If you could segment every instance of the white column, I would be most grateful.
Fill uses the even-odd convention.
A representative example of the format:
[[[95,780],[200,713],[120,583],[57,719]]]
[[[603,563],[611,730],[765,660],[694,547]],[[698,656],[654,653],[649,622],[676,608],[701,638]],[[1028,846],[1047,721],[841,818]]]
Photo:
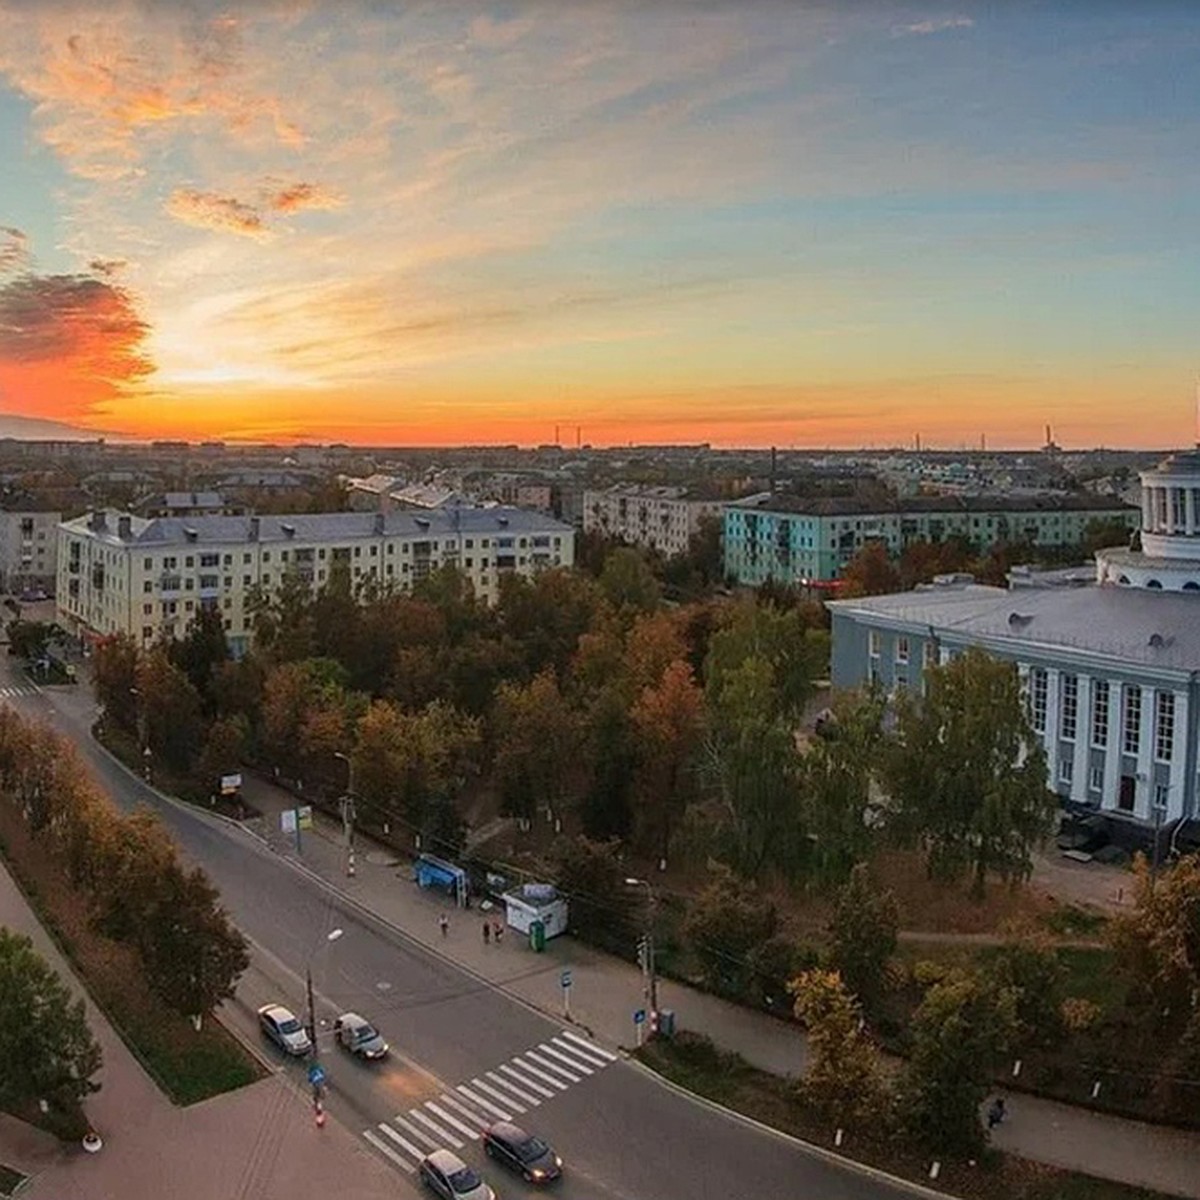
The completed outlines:
[[[1109,712],[1106,749],[1104,758],[1105,780],[1101,803],[1101,808],[1112,811],[1118,808],[1120,793],[1123,698],[1122,685],[1109,676]]]
[[[1153,513],[1152,490],[1149,486],[1143,485],[1141,494],[1142,508],[1142,529],[1150,532],[1153,528]]]
[[[1137,790],[1135,798],[1135,815],[1144,819],[1152,818],[1154,759],[1154,736],[1156,701],[1156,688],[1144,685],[1141,690],[1142,704],[1140,718],[1139,752],[1137,758]]]

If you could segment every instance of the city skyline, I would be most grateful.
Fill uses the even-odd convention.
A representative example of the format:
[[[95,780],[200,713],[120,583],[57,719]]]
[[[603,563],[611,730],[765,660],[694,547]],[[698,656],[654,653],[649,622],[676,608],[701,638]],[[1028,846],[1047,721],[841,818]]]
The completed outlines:
[[[1046,423],[1064,445],[1161,446],[1195,441],[1193,319],[1199,288],[1195,143],[1200,14],[1181,4],[1085,5],[675,3],[649,9],[615,3],[324,7],[301,3],[89,6],[0,2],[0,412],[136,437],[375,444],[546,443],[560,424],[565,443],[673,442],[791,446],[898,445],[1027,447],[1041,444]]]

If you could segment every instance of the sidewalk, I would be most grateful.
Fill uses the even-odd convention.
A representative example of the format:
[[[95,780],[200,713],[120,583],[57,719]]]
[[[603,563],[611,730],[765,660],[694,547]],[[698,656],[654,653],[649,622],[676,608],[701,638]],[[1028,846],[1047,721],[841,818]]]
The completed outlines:
[[[479,909],[455,910],[442,896],[421,890],[412,882],[409,863],[364,838],[357,841],[356,876],[348,878],[341,827],[315,813],[316,827],[303,833],[298,856],[294,836],[281,833],[279,815],[297,803],[292,794],[258,777],[246,775],[243,790],[247,801],[264,815],[245,824],[283,856],[300,860],[305,867],[408,935],[432,947],[495,986],[556,1017],[562,1018],[561,971],[571,967],[571,1018],[600,1038],[627,1048],[635,1045],[634,1011],[643,1007],[642,977],[636,966],[593,950],[571,938],[553,939],[542,954],[531,953],[524,938],[510,934],[501,945],[483,943]],[[1200,1132],[1174,1130],[1118,1118],[1021,1093],[1010,1098],[1010,1117],[993,1135],[997,1147],[1031,1159],[1200,1200]],[[799,1028],[766,1014],[737,1006],[667,979],[659,982],[660,1007],[676,1011],[678,1027],[708,1036],[721,1048],[738,1053],[754,1066],[779,1074],[799,1075],[805,1067],[805,1040]],[[450,913],[449,937],[441,938],[438,915]]]
[[[100,1152],[91,1154],[0,1114],[0,1161],[32,1177],[20,1194],[23,1200],[219,1200],[318,1200],[346,1194],[349,1180],[356,1200],[394,1200],[403,1181],[367,1151],[352,1133],[331,1120],[322,1131],[315,1128],[308,1100],[279,1072],[248,1087],[183,1109],[174,1107],[149,1079],[102,1014],[88,1002],[88,1022],[103,1051],[102,1090],[85,1102],[88,1116],[105,1144]],[[0,865],[0,924],[32,938],[35,948],[77,993],[85,993],[6,871]]]

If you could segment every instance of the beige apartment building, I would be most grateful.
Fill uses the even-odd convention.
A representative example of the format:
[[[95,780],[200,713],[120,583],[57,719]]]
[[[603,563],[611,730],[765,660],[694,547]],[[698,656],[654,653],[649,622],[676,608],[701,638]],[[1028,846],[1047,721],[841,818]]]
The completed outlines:
[[[371,580],[403,591],[442,566],[453,565],[466,574],[480,598],[495,602],[501,577],[509,572],[525,576],[574,562],[574,530],[549,516],[513,508],[494,507],[415,512],[309,514],[281,516],[210,516],[150,519],[112,510],[99,510],[58,525],[58,618],[66,628],[86,640],[124,632],[146,645],[161,637],[180,636],[201,607],[220,610],[233,652],[242,653],[250,639],[248,599],[257,587],[271,591],[290,573],[320,589],[336,570],[345,570],[355,585]]]
[[[728,501],[718,499],[700,499],[690,496],[684,488],[664,486],[633,486],[619,485],[605,490],[589,490],[584,493],[583,526],[585,532],[598,532],[658,551],[669,557],[687,551],[691,537],[699,530],[701,519],[707,516],[719,519]]]
[[[62,515],[58,511],[0,511],[0,589],[17,594],[32,590],[53,590],[56,576],[57,530]]]

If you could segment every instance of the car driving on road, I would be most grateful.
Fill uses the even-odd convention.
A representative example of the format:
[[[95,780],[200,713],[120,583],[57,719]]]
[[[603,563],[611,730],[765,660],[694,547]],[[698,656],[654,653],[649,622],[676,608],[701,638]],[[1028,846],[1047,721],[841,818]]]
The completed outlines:
[[[482,1180],[478,1173],[468,1166],[450,1150],[434,1150],[420,1163],[420,1177],[422,1182],[444,1200],[496,1200],[495,1192]]]
[[[492,1124],[483,1132],[483,1146],[487,1155],[532,1183],[551,1182],[562,1175],[562,1160],[545,1141],[528,1133],[517,1125],[503,1121]]]
[[[311,1049],[311,1043],[308,1033],[295,1015],[287,1008],[278,1004],[268,1004],[258,1010],[259,1023],[262,1033],[285,1053],[298,1057],[308,1054]]]
[[[337,1018],[334,1025],[334,1032],[340,1047],[357,1056],[369,1060],[377,1060],[386,1056],[390,1050],[388,1044],[374,1027],[364,1017],[352,1012],[347,1012]]]

